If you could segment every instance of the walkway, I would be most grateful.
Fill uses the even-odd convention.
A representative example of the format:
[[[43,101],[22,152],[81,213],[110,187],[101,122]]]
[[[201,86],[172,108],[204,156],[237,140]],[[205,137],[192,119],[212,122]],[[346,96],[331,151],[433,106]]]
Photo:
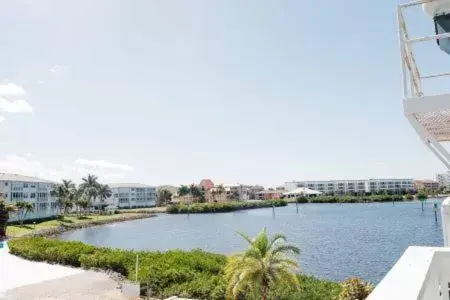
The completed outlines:
[[[107,299],[128,299],[121,294],[117,283],[105,274],[62,266],[30,261],[9,254],[7,246],[0,249],[0,299],[22,300],[43,299],[51,300],[52,299],[90,299],[94,300]]]

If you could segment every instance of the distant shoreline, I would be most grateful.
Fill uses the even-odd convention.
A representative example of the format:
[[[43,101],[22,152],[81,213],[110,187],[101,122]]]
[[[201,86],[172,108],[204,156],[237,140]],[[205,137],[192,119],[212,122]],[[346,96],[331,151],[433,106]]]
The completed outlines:
[[[57,227],[53,227],[49,228],[34,230],[28,233],[22,235],[16,236],[7,236],[8,239],[11,239],[25,237],[34,237],[38,236],[49,237],[58,235],[65,232],[91,227],[105,225],[109,224],[122,222],[142,219],[151,218],[157,216],[154,214],[145,213],[139,214],[130,214],[122,213],[119,215],[114,215],[109,219],[95,220],[79,223],[69,225],[61,223],[61,225]],[[115,219],[114,216],[118,216]]]

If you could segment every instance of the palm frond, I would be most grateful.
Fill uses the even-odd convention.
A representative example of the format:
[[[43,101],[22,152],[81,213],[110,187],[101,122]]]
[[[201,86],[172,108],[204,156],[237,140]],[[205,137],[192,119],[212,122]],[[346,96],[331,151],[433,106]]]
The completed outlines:
[[[285,254],[289,253],[296,254],[300,254],[300,249],[297,247],[293,245],[289,244],[282,244],[284,245],[280,245],[274,246],[276,247],[271,250],[271,254],[275,256],[276,255],[279,253]]]
[[[286,236],[284,234],[280,233],[275,233],[271,239],[270,242],[270,247],[271,247],[277,243],[278,241],[283,240],[281,241],[286,242]]]
[[[235,232],[239,235],[251,245],[253,244],[253,242],[252,238],[245,233],[241,231],[237,231]]]

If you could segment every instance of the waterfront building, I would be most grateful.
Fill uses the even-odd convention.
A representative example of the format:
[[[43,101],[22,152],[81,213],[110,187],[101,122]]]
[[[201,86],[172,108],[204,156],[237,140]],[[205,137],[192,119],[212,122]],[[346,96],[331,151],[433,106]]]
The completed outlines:
[[[289,191],[283,193],[283,196],[289,198],[295,198],[303,196],[306,197],[312,197],[317,196],[322,194],[322,192],[316,191],[305,187],[302,187]]]
[[[51,181],[34,177],[19,175],[20,174],[0,173],[0,193],[6,202],[14,204],[19,201],[32,203],[33,207],[33,211],[27,213],[24,219],[28,220],[32,219],[49,218],[58,215],[58,208],[56,202],[56,198],[51,195],[51,193],[56,183]],[[17,221],[18,217],[16,213],[12,213],[10,216],[10,221]]]
[[[436,176],[436,180],[438,183],[439,187],[448,188],[450,188],[450,171],[445,172],[447,173],[437,174]]]
[[[237,195],[239,200],[252,200],[257,199],[257,193],[264,190],[264,187],[256,185],[231,184],[223,184],[223,186],[228,197],[232,196],[233,194]]]
[[[112,192],[112,196],[105,201],[107,205],[115,206],[119,208],[133,208],[150,207],[156,205],[156,187],[149,186],[144,184],[132,183],[119,183],[117,184],[108,184]]]
[[[429,180],[414,180],[414,186],[416,190],[424,190],[435,191],[439,189],[439,184],[437,181]]]
[[[298,188],[307,188],[318,191],[324,194],[351,194],[374,193],[388,192],[389,193],[398,193],[414,191],[413,179],[407,178],[409,179],[378,179],[356,180],[340,180],[318,181],[294,181],[285,183],[285,188],[288,192]]]

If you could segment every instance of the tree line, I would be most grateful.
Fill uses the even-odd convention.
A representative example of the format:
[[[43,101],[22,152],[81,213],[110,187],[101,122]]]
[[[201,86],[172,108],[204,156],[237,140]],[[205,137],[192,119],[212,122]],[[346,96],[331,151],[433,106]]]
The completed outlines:
[[[84,214],[93,208],[102,211],[107,207],[106,201],[112,194],[110,187],[106,184],[100,184],[96,175],[88,174],[87,176],[82,178],[82,183],[78,186],[70,180],[62,180],[62,183],[56,185],[51,194],[57,199],[56,204],[60,212],[60,215],[64,215],[70,212],[75,208],[77,214]],[[98,204],[94,201],[98,199]]]
[[[224,201],[228,200],[233,201],[239,200],[240,196],[237,191],[230,191],[228,194],[223,185],[219,185],[209,190],[205,190],[205,189],[194,184],[189,185],[181,185],[178,189],[177,193],[179,197],[186,197],[190,198],[190,202],[195,203],[215,202]],[[164,205],[169,204],[172,199],[172,193],[166,189],[161,189],[158,193],[158,205]]]

